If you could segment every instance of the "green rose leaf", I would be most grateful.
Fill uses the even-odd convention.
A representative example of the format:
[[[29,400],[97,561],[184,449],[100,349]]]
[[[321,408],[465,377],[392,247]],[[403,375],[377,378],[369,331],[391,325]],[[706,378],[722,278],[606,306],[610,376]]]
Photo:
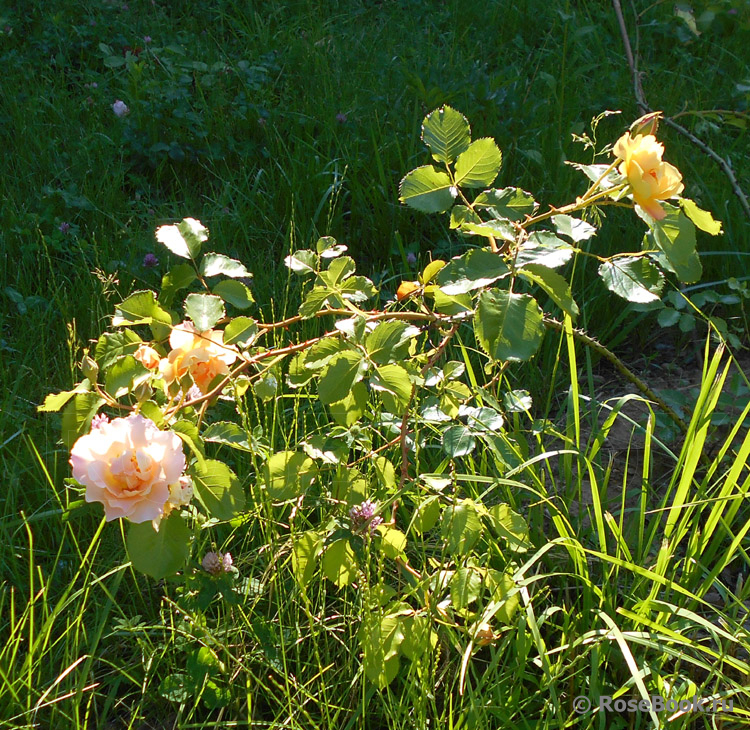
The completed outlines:
[[[105,401],[96,394],[87,392],[78,394],[64,408],[62,414],[62,421],[61,438],[66,447],[70,448],[80,436],[88,432],[92,420],[94,416]]]
[[[228,279],[230,280],[222,280],[213,287],[212,292],[226,302],[241,310],[248,309],[255,301],[249,287],[239,281]]]
[[[349,395],[354,384],[363,378],[363,359],[360,353],[353,351],[344,351],[332,358],[323,370],[318,385],[318,392],[320,400],[325,404],[330,404],[342,400]]]
[[[191,285],[197,277],[194,267],[189,264],[178,264],[165,274],[162,279],[160,294],[158,298],[160,303],[165,307],[171,306],[178,291]]]
[[[37,406],[37,412],[57,412],[77,394],[90,392],[84,383],[82,383],[72,390],[58,393],[51,393],[46,396],[43,404]]]
[[[410,339],[420,334],[420,329],[407,323],[394,320],[379,323],[365,338],[365,347],[372,361],[382,365],[395,361],[404,359],[407,353]]]
[[[422,127],[422,139],[429,148],[435,161],[451,164],[456,157],[467,149],[470,143],[470,126],[468,121],[461,113],[446,105],[435,110],[425,117]]]
[[[317,270],[319,261],[318,256],[314,251],[307,249],[303,249],[295,252],[285,257],[284,262],[287,267],[294,273],[302,276],[313,273]]]
[[[210,516],[222,520],[230,520],[244,508],[245,497],[239,480],[233,471],[223,462],[208,459],[202,462],[197,462],[191,471],[194,484],[196,497]]]
[[[155,531],[150,521],[130,525],[126,541],[128,553],[134,568],[158,580],[173,575],[183,567],[189,556],[189,546],[192,533],[178,512],[174,511],[166,518],[161,520],[159,531]]]
[[[596,234],[596,227],[582,220],[566,215],[557,215],[552,217],[552,221],[557,230],[558,234],[566,236],[576,243],[587,240]]]
[[[314,286],[308,293],[299,309],[299,314],[304,318],[312,317],[324,308],[328,302],[329,297],[333,294],[327,286]]]
[[[349,394],[345,399],[330,404],[329,409],[333,420],[338,424],[347,427],[351,426],[355,423],[363,416],[368,403],[368,389],[362,381],[354,384]]]
[[[637,206],[636,211],[641,218],[650,226],[651,232],[646,237],[649,243],[653,242],[660,252],[656,257],[664,267],[676,274],[679,280],[684,283],[692,283],[700,279],[702,272],[702,267],[700,259],[696,251],[696,238],[695,225],[678,207],[663,203],[666,214],[665,219],[656,221],[649,216]]]
[[[125,355],[134,353],[143,340],[134,332],[127,328],[125,328],[120,331],[112,333],[105,333],[99,337],[95,348],[94,355],[95,359],[102,370],[106,369],[120,357]]]
[[[114,397],[118,398],[130,392],[141,383],[147,381],[151,376],[150,371],[144,367],[142,363],[135,359],[134,355],[127,355],[118,359],[110,366],[106,372],[104,390]]]
[[[441,213],[450,209],[457,194],[448,174],[438,170],[430,165],[417,168],[406,175],[400,183],[400,201],[419,211],[427,213]]]
[[[722,223],[714,219],[711,213],[700,208],[691,199],[681,198],[679,202],[682,209],[685,214],[697,227],[713,236],[722,234]]]
[[[528,264],[518,271],[520,276],[537,285],[548,294],[551,299],[566,313],[575,319],[579,313],[578,307],[572,296],[569,284],[564,278],[551,269],[539,264]]]
[[[458,156],[455,166],[455,176],[456,184],[463,187],[475,188],[491,185],[497,176],[502,162],[502,155],[494,140],[490,138],[482,138],[471,143],[467,149]]]
[[[644,257],[618,257],[602,264],[599,268],[599,274],[607,288],[628,301],[639,303],[647,303],[658,301],[664,285],[664,277],[658,267]]]
[[[233,278],[252,278],[252,273],[246,269],[244,265],[239,261],[218,253],[208,253],[203,256],[200,267],[201,273],[204,277],[210,277],[222,275]]]
[[[243,348],[248,347],[256,337],[259,331],[257,324],[251,317],[241,316],[232,319],[227,325],[224,331],[223,343],[227,345],[238,345]]]
[[[208,230],[198,220],[191,218],[185,218],[179,224],[162,226],[156,230],[156,239],[175,254],[183,258],[195,259],[199,253],[202,243],[208,239]]]
[[[451,297],[484,287],[493,282],[510,274],[510,270],[501,257],[487,249],[474,249],[461,256],[454,258],[438,272],[437,282],[442,292]]]
[[[206,294],[197,294],[193,293],[188,295],[185,301],[185,313],[193,322],[197,330],[201,332],[211,329],[225,314],[224,304],[221,298],[217,296]]]
[[[247,432],[238,425],[232,422],[224,421],[209,424],[203,434],[204,441],[223,444],[242,451],[251,452],[252,450]]]
[[[317,477],[317,468],[312,459],[300,452],[284,451],[271,455],[264,468],[265,483],[269,494],[273,499],[284,500],[298,497],[310,487]]]
[[[542,312],[535,299],[528,295],[510,293],[503,290],[491,289],[481,292],[474,320],[474,327],[478,341],[490,357],[496,360],[524,361],[530,359],[536,353],[543,336]]]
[[[487,190],[479,194],[474,202],[475,207],[488,210],[495,217],[508,219],[514,221],[521,221],[532,215],[538,206],[538,204],[530,193],[515,187],[506,187],[508,188]]]
[[[119,326],[125,324],[155,324],[172,325],[171,315],[158,304],[153,291],[147,290],[133,293],[116,307],[112,325]]]
[[[338,587],[344,587],[357,577],[358,571],[358,565],[355,553],[350,544],[348,539],[344,538],[335,541],[328,546],[323,556],[322,565],[323,571],[326,577]]]
[[[505,219],[501,219],[477,223],[469,222],[463,223],[460,227],[462,233],[469,235],[479,235],[488,238],[493,238],[512,243],[515,242],[518,232],[513,226],[511,222]]]
[[[550,232],[540,231],[531,234],[526,242],[520,246],[515,263],[516,267],[521,267],[530,264],[539,264],[552,269],[561,267],[571,259],[575,251],[574,247]]]
[[[405,408],[411,397],[412,385],[408,372],[403,366],[396,364],[389,364],[377,368],[369,383],[373,389],[379,391],[384,395],[390,395],[392,399],[384,399],[384,403],[392,408],[391,412],[396,412]]]

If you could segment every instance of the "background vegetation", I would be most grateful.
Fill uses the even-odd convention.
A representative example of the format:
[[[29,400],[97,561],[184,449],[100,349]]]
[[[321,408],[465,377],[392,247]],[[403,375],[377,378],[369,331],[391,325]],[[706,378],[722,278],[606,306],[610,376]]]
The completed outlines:
[[[255,296],[268,317],[296,309],[297,293],[281,260],[291,248],[310,246],[321,235],[333,235],[390,296],[401,278],[415,278],[420,263],[461,250],[445,223],[400,207],[396,187],[404,173],[428,159],[418,133],[424,113],[448,102],[471,119],[474,136],[494,136],[505,155],[499,183],[532,189],[543,204],[565,201],[583,182],[563,161],[589,155],[575,139],[603,109],[623,110],[597,127],[601,140],[614,140],[637,114],[615,14],[603,2],[335,2],[73,2],[54,0],[7,5],[0,12],[3,103],[0,107],[0,138],[4,152],[0,216],[0,458],[5,483],[0,518],[0,637],[0,727],[223,727],[252,722],[254,727],[507,727],[621,726],[611,717],[578,718],[569,710],[573,686],[618,688],[633,679],[633,667],[618,652],[595,642],[597,609],[615,614],[622,594],[649,596],[654,579],[630,570],[657,558],[659,543],[647,533],[631,556],[624,538],[606,568],[587,577],[605,587],[568,602],[567,559],[556,552],[559,574],[546,588],[549,631],[533,652],[512,632],[472,661],[467,691],[459,695],[460,643],[441,646],[430,664],[415,664],[386,691],[375,690],[362,675],[355,637],[356,595],[320,588],[305,599],[290,586],[288,545],[270,507],[258,502],[247,525],[209,534],[194,556],[216,543],[231,551],[243,582],[231,599],[196,607],[174,586],[155,584],[123,567],[124,551],[116,529],[103,530],[96,507],[69,509],[67,451],[58,443],[59,419],[36,416],[36,406],[47,392],[70,387],[86,343],[99,334],[115,303],[136,287],[157,286],[168,255],[153,240],[155,226],[190,215],[202,219],[219,250],[242,259],[255,274]],[[730,161],[744,190],[750,188],[747,122],[750,103],[750,6],[741,0],[693,3],[693,8],[638,1],[624,8],[650,103],[678,120]],[[728,403],[744,405],[748,390],[733,370],[715,393],[710,357],[703,358],[704,325],[660,328],[655,315],[623,307],[592,277],[580,276],[581,325],[663,386],[685,384],[670,396],[688,419],[698,395],[702,418],[717,410],[735,431],[716,432],[713,472],[686,461],[705,441],[671,441],[663,500],[685,475],[703,485],[708,504],[683,509],[686,530],[705,519],[728,466],[721,460],[746,432]],[[641,631],[640,677],[659,676],[662,688],[687,682],[706,691],[742,687],[747,651],[742,510],[737,508],[710,554],[735,563],[721,588],[688,568],[708,546],[696,538],[679,556],[684,588],[665,598],[658,629],[636,621],[628,630]],[[682,169],[688,195],[724,222],[724,237],[699,239],[708,291],[702,302],[744,346],[747,340],[743,293],[725,282],[750,278],[747,218],[726,177],[686,139],[663,127],[668,159]],[[558,366],[560,341],[550,337],[535,362],[512,377],[535,398],[540,413],[565,427],[572,419],[568,391],[579,375]],[[199,649],[208,645],[223,667],[228,706],[161,684],[170,673],[203,677],[217,668]],[[593,355],[581,355],[581,388],[590,398],[627,392]],[[643,235],[639,220],[617,210],[596,241],[604,255]],[[294,437],[294,415],[277,401],[250,412],[279,445]],[[704,659],[683,660],[669,640],[666,616],[675,617],[684,639]],[[594,530],[582,511],[575,514],[584,544],[594,546]],[[696,611],[712,590],[722,619]],[[578,478],[561,472],[559,490],[574,489]],[[120,119],[111,108],[118,98],[131,110]],[[625,495],[623,465],[612,467]],[[616,561],[627,558],[630,566],[624,579]],[[143,264],[150,252],[160,260],[155,268]],[[576,420],[572,438],[587,441]],[[494,468],[479,460],[475,475]],[[569,621],[553,615],[571,609]]]

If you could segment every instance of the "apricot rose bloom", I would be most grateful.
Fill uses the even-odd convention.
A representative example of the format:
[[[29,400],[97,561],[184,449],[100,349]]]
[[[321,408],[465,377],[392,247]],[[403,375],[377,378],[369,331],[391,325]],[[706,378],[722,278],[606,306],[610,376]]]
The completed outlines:
[[[653,135],[638,135],[632,136],[628,131],[617,141],[613,149],[615,156],[622,161],[618,168],[620,173],[626,178],[631,188],[634,201],[654,219],[661,220],[666,214],[658,201],[667,199],[680,194],[684,188],[681,174],[678,169],[669,163],[662,161],[664,148]]]
[[[144,344],[140,344],[133,357],[144,365],[143,366],[150,370],[154,370],[159,367],[160,357],[158,352],[153,348]]]
[[[139,414],[133,414],[100,424],[88,434],[79,438],[72,447],[70,460],[74,478],[86,487],[85,501],[103,503],[106,521],[125,517],[135,523],[157,520],[161,517],[170,498],[172,485],[178,484],[186,465],[181,439],[173,432],[159,430],[155,423]]]
[[[208,393],[212,381],[219,375],[223,376],[229,373],[231,364],[237,359],[238,353],[236,347],[223,345],[223,332],[216,330],[198,331],[192,322],[186,321],[172,329],[169,340],[172,349],[167,358],[162,359],[159,366],[161,374],[168,384],[182,379],[187,373],[203,394]]]

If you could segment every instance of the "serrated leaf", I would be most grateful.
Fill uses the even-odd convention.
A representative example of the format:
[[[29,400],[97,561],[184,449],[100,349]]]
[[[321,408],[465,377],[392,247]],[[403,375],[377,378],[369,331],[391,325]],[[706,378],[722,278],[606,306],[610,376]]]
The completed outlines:
[[[560,308],[574,319],[579,315],[579,309],[573,298],[568,282],[561,276],[551,269],[538,264],[528,264],[518,271],[519,275],[543,289]]]
[[[538,264],[553,269],[564,265],[571,259],[575,251],[573,246],[547,231],[531,233],[528,240],[520,246],[515,262],[516,267],[521,267],[530,264]]]
[[[334,289],[338,289],[347,278],[353,275],[356,269],[356,265],[353,259],[348,256],[343,256],[332,261],[325,271],[320,272],[319,279],[328,287]]]
[[[153,290],[137,291],[128,297],[116,307],[112,325],[118,326],[124,324],[149,324],[156,323],[170,325],[172,321],[170,314],[159,305]]]
[[[136,351],[142,340],[136,333],[126,328],[120,331],[112,333],[105,333],[100,336],[95,347],[94,356],[101,370],[105,370],[120,357],[128,354],[132,354]]]
[[[654,242],[663,255],[660,261],[664,266],[674,272],[682,283],[692,283],[700,279],[702,272],[702,267],[700,259],[696,251],[696,235],[694,223],[677,207],[666,203],[661,203],[666,215],[663,220],[654,220],[637,205],[636,212],[651,228],[651,234],[646,237]]]
[[[230,279],[221,281],[213,287],[212,292],[226,302],[239,309],[248,309],[255,301],[249,288],[244,283]]]
[[[410,340],[420,334],[421,329],[405,322],[394,320],[379,323],[366,337],[364,344],[370,358],[376,364],[385,364],[402,359],[406,356]]]
[[[399,364],[388,364],[377,368],[370,380],[371,387],[375,390],[392,395],[395,400],[394,406],[398,406],[398,410],[405,408],[411,398],[412,384],[407,370]]]
[[[468,121],[461,113],[446,105],[435,110],[425,117],[422,127],[422,139],[429,148],[435,161],[451,164],[459,154],[466,150],[470,142],[470,126]]]
[[[472,210],[466,206],[461,204],[455,204],[451,210],[450,221],[449,225],[451,229],[455,229],[469,223],[476,224],[481,224],[482,220],[480,216]]]
[[[598,271],[607,288],[628,301],[639,303],[647,303],[658,301],[664,285],[664,277],[657,267],[645,257],[617,257],[602,264]]]
[[[431,164],[416,169],[408,173],[402,180],[400,184],[400,201],[419,211],[427,213],[441,213],[450,209],[457,193],[447,173],[436,170]]]
[[[203,434],[203,440],[223,444],[242,451],[251,452],[252,450],[247,432],[238,425],[232,422],[222,421],[208,425]]]
[[[532,216],[538,205],[531,194],[519,188],[513,187],[508,188],[487,190],[479,194],[474,201],[474,206],[482,209],[487,208],[493,216],[514,221],[523,221],[528,216]]]
[[[265,478],[266,487],[270,496],[274,499],[285,500],[300,496],[310,487],[317,477],[317,467],[311,458],[301,452],[283,451],[270,456],[263,470]]]
[[[350,351],[354,352],[347,343],[340,338],[331,337],[327,337],[313,344],[306,352],[304,358],[304,367],[311,369],[319,369],[326,365],[334,356],[344,351]]]
[[[420,283],[427,284],[433,281],[441,269],[447,264],[444,260],[436,259],[428,264],[420,276]]]
[[[198,294],[194,293],[188,295],[185,300],[185,313],[194,323],[198,331],[202,332],[210,329],[214,327],[218,320],[225,316],[225,311],[222,299],[218,296],[206,294]]]
[[[179,224],[162,226],[156,230],[156,239],[174,253],[182,258],[195,259],[200,251],[201,245],[208,237],[208,230],[198,220],[191,218],[185,218]]]
[[[377,290],[371,280],[363,276],[351,276],[338,287],[338,291],[345,300],[357,303],[363,302],[373,297],[377,294]]]
[[[200,269],[203,277],[210,277],[222,275],[233,278],[252,278],[252,273],[246,269],[244,265],[239,261],[218,253],[207,253],[202,257]]]
[[[530,409],[533,402],[528,390],[513,390],[503,394],[503,404],[507,412],[524,412]]]
[[[298,311],[303,318],[307,318],[312,317],[324,308],[328,302],[328,298],[332,296],[332,292],[325,286],[314,286],[308,293],[305,298]]]
[[[502,155],[494,140],[490,138],[482,138],[471,143],[467,149],[458,156],[455,166],[455,179],[457,185],[472,188],[489,186],[495,180],[502,164]]]
[[[681,198],[679,201],[681,207],[685,214],[697,227],[713,236],[722,234],[722,223],[714,219],[711,213],[700,208],[691,199]]]
[[[191,285],[197,277],[194,267],[189,264],[178,264],[165,274],[162,279],[161,287],[158,299],[161,304],[165,307],[171,307],[177,292]]]
[[[71,448],[77,439],[89,430],[92,419],[100,407],[106,402],[95,393],[82,393],[74,396],[73,400],[67,403],[62,412],[62,419],[61,438],[66,447]]]
[[[150,521],[129,525],[127,539],[127,551],[135,569],[158,580],[174,575],[184,566],[189,556],[190,539],[192,534],[179,512],[174,511],[166,518],[161,520],[158,533],[154,529]]]
[[[331,416],[336,423],[349,428],[363,416],[368,403],[368,389],[362,381],[354,384],[349,394],[344,399],[330,404],[329,409]]]
[[[118,398],[131,392],[136,386],[150,378],[151,374],[133,355],[127,355],[115,361],[106,371],[104,390],[115,398]]]
[[[232,319],[227,325],[224,331],[223,341],[225,345],[238,345],[243,348],[248,347],[258,334],[259,330],[256,321],[249,317],[241,316]]]
[[[461,225],[461,232],[470,235],[480,235],[489,238],[494,238],[509,242],[515,242],[518,232],[508,220],[491,220],[477,224],[469,222]]]
[[[495,360],[525,361],[530,359],[536,353],[543,336],[542,312],[536,301],[530,295],[510,293],[503,290],[492,289],[481,292],[474,319],[474,328],[478,340],[489,356]]]
[[[245,500],[244,494],[239,480],[233,471],[225,464],[217,460],[208,459],[201,462],[197,462],[191,471],[196,496],[210,517],[222,520],[230,520],[244,508]]]
[[[349,543],[348,539],[339,539],[330,544],[323,555],[322,564],[323,571],[326,577],[338,587],[344,587],[353,581],[358,576],[358,565],[355,553]]]
[[[596,227],[582,220],[566,215],[556,215],[552,217],[552,221],[556,228],[558,234],[566,236],[576,243],[587,240],[596,234]]]
[[[493,282],[510,274],[510,270],[499,255],[486,249],[474,249],[461,256],[454,258],[438,273],[437,282],[442,292],[449,296],[454,296],[484,287]]]
[[[320,400],[325,404],[329,404],[342,400],[347,397],[355,383],[362,379],[363,373],[363,359],[361,353],[349,350],[341,353],[332,358],[325,367],[318,383],[318,392]]]
[[[294,252],[286,257],[285,256],[284,263],[290,270],[299,275],[304,275],[315,272],[318,266],[318,255],[314,252],[307,249]]]
[[[449,296],[439,289],[434,291],[434,310],[439,313],[450,316],[454,316],[473,312],[473,305],[471,297],[468,293],[454,296]]]
[[[65,406],[66,403],[78,393],[88,393],[89,391],[82,383],[73,390],[57,393],[48,394],[45,398],[43,404],[37,406],[37,412],[56,412]]]

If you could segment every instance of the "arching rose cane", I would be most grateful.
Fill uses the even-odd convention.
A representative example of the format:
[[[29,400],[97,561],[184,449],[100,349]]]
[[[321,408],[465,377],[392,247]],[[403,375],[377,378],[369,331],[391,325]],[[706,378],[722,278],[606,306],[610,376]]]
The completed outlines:
[[[173,486],[179,485],[186,463],[181,439],[173,432],[159,430],[154,422],[138,414],[132,414],[127,417],[99,423],[90,433],[79,438],[72,447],[70,460],[74,478],[86,487],[85,498],[87,502],[102,502],[107,521],[125,517],[135,523],[158,521],[169,509],[170,498],[173,492],[182,493]]]

